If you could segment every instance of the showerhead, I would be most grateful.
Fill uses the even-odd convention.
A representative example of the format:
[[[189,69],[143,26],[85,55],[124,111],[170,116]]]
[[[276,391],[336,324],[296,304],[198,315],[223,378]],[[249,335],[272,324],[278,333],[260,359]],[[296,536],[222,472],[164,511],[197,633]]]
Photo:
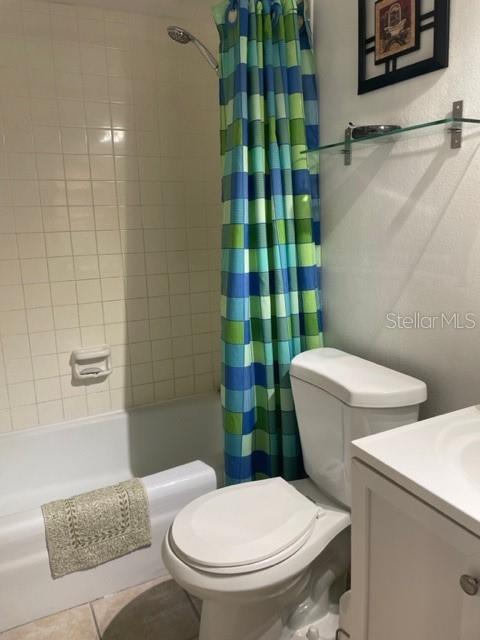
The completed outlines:
[[[187,44],[193,41],[193,36],[189,32],[182,28],[177,26],[169,26],[167,30],[169,37],[176,42],[183,44]]]
[[[182,44],[186,44],[193,43],[200,52],[207,62],[214,70],[218,72],[218,63],[215,57],[207,47],[197,38],[192,34],[183,28],[178,26],[168,26],[167,31],[170,38],[176,42]]]

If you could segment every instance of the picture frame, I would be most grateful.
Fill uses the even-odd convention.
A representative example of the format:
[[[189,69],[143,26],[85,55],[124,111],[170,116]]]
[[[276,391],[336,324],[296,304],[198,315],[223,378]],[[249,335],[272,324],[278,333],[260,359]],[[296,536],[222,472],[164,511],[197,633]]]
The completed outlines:
[[[375,5],[375,64],[379,65],[399,55],[403,55],[420,48],[420,10],[421,0],[376,0]]]
[[[448,67],[449,59],[449,38],[450,0],[358,0],[358,91],[359,95],[424,74]]]

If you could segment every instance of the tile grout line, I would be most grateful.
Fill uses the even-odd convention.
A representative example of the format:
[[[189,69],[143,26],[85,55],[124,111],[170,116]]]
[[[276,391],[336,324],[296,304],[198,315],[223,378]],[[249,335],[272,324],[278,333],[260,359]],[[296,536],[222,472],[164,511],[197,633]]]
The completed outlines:
[[[94,623],[98,639],[99,640],[103,639],[102,638],[102,634],[100,632],[100,630],[99,625],[96,617],[94,608],[92,602],[89,602],[89,605],[91,613]]]
[[[186,595],[189,603],[194,612],[195,616],[198,619],[196,620],[200,620],[200,614],[195,606],[195,605],[190,595],[187,591],[183,590]]]

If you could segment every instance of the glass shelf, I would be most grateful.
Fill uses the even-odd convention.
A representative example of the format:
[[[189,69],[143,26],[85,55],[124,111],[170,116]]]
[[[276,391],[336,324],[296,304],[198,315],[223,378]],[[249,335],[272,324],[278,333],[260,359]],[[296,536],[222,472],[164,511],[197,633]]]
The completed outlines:
[[[454,104],[454,109],[452,113],[459,113],[458,109],[462,109],[462,116],[452,116],[437,120],[402,127],[396,130],[375,134],[368,135],[360,138],[350,138],[351,129],[347,129],[343,140],[329,144],[322,145],[317,148],[304,151],[303,154],[318,154],[324,152],[330,152],[345,155],[345,164],[350,164],[352,153],[354,149],[381,143],[392,143],[399,139],[431,134],[444,131],[452,137],[451,148],[461,148],[462,136],[468,130],[464,125],[470,125],[479,132],[480,119],[469,118],[463,117],[463,105],[460,101]]]

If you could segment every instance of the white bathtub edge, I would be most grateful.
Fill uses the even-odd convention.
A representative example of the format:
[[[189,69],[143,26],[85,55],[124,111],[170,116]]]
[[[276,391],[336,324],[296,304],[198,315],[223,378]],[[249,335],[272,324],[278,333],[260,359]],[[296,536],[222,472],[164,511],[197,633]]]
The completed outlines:
[[[161,555],[161,542],[176,513],[193,499],[216,488],[216,474],[213,468],[199,460],[148,476],[143,479],[149,499],[152,527],[152,545],[90,570],[71,574],[57,580],[51,579],[44,535],[43,519],[40,508],[14,514],[0,518],[0,632],[65,609],[71,608],[124,589],[161,577],[167,573]]]

